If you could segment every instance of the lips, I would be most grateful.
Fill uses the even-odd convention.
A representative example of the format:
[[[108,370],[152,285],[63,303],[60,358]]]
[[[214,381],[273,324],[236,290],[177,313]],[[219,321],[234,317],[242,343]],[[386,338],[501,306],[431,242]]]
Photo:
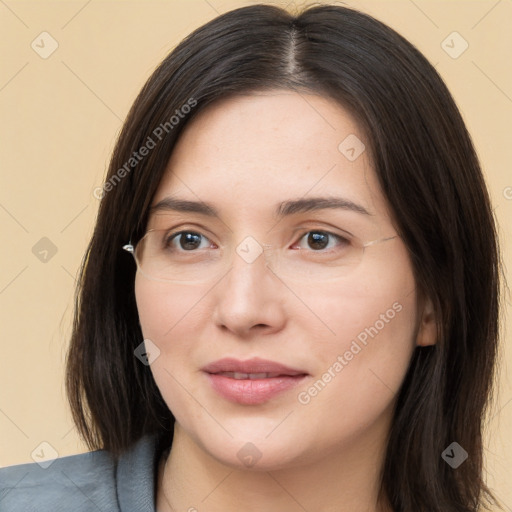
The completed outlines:
[[[283,375],[277,372],[269,373],[252,373],[230,372],[219,372],[215,375],[220,375],[231,378],[239,380],[247,379],[254,380],[279,377],[279,376]]]
[[[206,375],[210,384],[215,391],[224,398],[232,402],[245,405],[256,405],[264,403],[276,396],[300,384],[309,375],[305,371],[289,367],[279,363],[258,358],[242,361],[230,358],[226,358],[214,362],[202,368]]]
[[[254,358],[244,361],[237,360],[233,358],[224,358],[207,365],[202,370],[210,374],[229,373],[247,374],[251,375],[262,374],[277,374],[274,376],[294,376],[308,374],[305,371],[289,367],[279,363],[268,360],[258,358]]]

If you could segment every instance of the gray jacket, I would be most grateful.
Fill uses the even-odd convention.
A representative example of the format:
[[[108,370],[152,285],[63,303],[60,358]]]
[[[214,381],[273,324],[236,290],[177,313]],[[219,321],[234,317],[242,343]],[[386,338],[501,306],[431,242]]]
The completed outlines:
[[[140,440],[127,452],[122,455],[116,465],[108,451],[98,451],[58,458],[45,470],[36,463],[22,464],[0,469],[0,512],[133,512],[155,512],[155,490],[158,460],[161,454],[158,453],[156,437],[146,436]]]

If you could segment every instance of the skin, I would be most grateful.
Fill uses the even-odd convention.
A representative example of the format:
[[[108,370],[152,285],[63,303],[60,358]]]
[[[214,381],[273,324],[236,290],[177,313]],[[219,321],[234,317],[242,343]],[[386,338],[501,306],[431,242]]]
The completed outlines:
[[[265,267],[263,255],[250,264],[234,254],[231,271],[217,281],[191,285],[152,281],[137,272],[136,298],[143,335],[158,346],[161,354],[150,367],[165,401],[176,418],[174,439],[169,457],[159,467],[157,510],[166,510],[299,512],[304,510],[350,512],[387,510],[378,504],[379,479],[397,391],[401,385],[415,346],[435,344],[435,322],[430,301],[418,297],[409,256],[400,237],[367,248],[357,268],[344,279],[312,283],[276,276]],[[348,112],[330,99],[287,91],[268,91],[222,100],[202,111],[183,131],[152,204],[170,195],[213,203],[220,213],[214,219],[193,213],[175,214],[177,230],[187,227],[207,234],[215,244],[233,249],[247,236],[291,251],[293,229],[307,222],[308,229],[330,229],[348,221],[353,232],[365,242],[397,234],[391,213],[378,184],[368,150],[351,162],[337,147],[351,133],[364,142],[365,136]],[[201,368],[208,363],[229,356],[242,360],[257,357],[273,360],[309,373],[304,383],[259,405],[242,405],[230,402],[213,391]],[[292,215],[277,222],[272,213],[277,202],[315,196],[340,196],[363,206],[371,215],[328,209]],[[348,361],[344,356],[357,336],[394,306],[401,310]],[[331,379],[308,403],[299,403],[298,394],[306,391],[331,368]],[[251,468],[236,455],[250,441],[262,456]],[[338,373],[332,367],[340,354],[346,363]],[[148,228],[160,227],[158,214],[149,219]]]

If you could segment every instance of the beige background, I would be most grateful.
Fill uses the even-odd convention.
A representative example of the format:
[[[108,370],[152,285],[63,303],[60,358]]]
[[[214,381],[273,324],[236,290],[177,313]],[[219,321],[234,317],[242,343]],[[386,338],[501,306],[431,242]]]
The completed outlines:
[[[63,387],[63,363],[69,337],[75,276],[93,226],[98,205],[92,191],[102,183],[114,141],[133,99],[155,66],[190,31],[228,9],[257,2],[213,0],[121,1],[42,1],[0,0],[1,68],[0,72],[1,152],[0,224],[2,230],[0,280],[0,297],[2,353],[0,369],[0,466],[32,461],[31,455],[45,441],[61,456],[84,451],[71,422]],[[509,0],[463,1],[406,0],[385,1],[346,1],[387,23],[420,48],[442,75],[460,107],[481,159],[500,226],[505,264],[510,261],[512,239],[509,220],[512,216],[512,145],[511,141],[512,81],[509,54],[512,44],[512,4]],[[486,452],[489,484],[512,512],[512,389],[510,375],[512,343],[510,327],[503,337],[502,368],[498,394],[490,418]],[[510,297],[506,297],[503,322],[510,326]],[[56,51],[44,60],[42,56],[58,43]]]

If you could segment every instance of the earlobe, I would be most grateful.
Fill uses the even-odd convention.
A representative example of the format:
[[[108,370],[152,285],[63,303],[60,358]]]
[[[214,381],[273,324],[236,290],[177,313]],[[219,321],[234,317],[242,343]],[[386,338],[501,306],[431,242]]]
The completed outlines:
[[[424,299],[423,308],[420,313],[421,315],[416,340],[417,346],[428,346],[435,345],[437,341],[437,321],[433,305],[431,299]]]

